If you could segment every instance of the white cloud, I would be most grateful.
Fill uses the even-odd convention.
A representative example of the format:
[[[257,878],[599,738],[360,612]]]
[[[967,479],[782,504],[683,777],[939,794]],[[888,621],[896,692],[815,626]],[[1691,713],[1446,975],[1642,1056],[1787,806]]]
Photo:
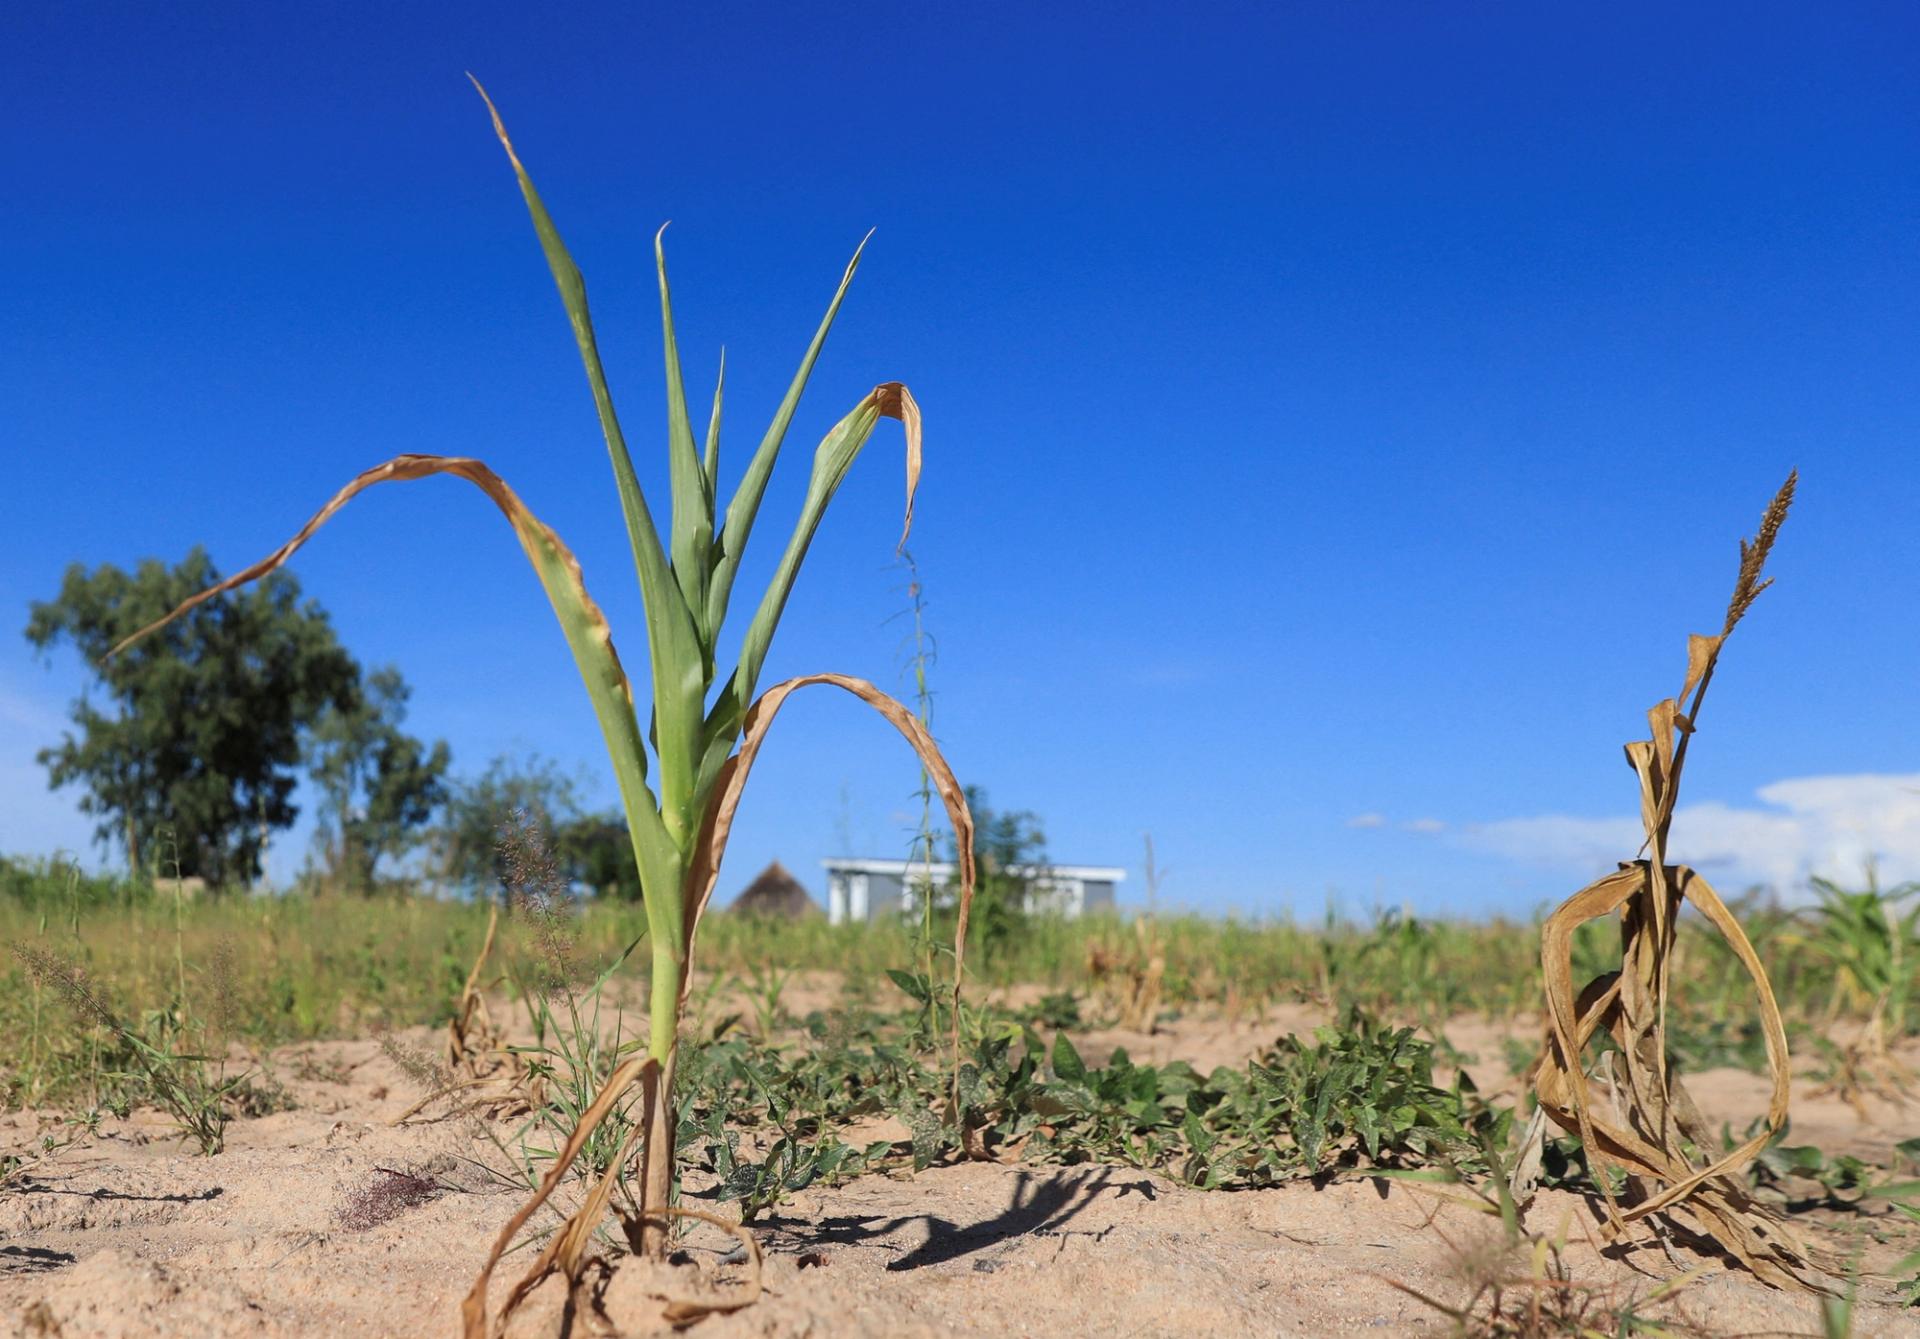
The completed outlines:
[[[1402,826],[1403,830],[1412,833],[1424,835],[1434,835],[1444,832],[1448,825],[1442,820],[1429,817],[1424,817],[1405,822]]]
[[[1377,829],[1385,827],[1388,821],[1384,815],[1376,812],[1367,812],[1352,817],[1346,820],[1345,826],[1352,829]]]
[[[1737,807],[1715,802],[1681,806],[1675,813],[1669,858],[1694,866],[1728,892],[1753,883],[1769,884],[1784,894],[1801,889],[1810,876],[1819,875],[1846,884],[1858,884],[1871,861],[1885,883],[1920,879],[1920,774],[1863,774],[1791,778],[1766,785],[1755,794],[1763,807]],[[1638,817],[1542,816],[1501,820],[1473,826],[1463,836],[1468,845],[1512,859],[1598,874],[1637,854],[1643,835]]]

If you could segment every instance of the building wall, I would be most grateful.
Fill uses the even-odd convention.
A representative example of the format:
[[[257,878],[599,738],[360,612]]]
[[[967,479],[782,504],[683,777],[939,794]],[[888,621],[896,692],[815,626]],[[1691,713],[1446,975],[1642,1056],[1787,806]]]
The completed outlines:
[[[825,862],[829,867],[828,911],[830,923],[873,922],[913,915],[920,907],[916,883],[922,876],[918,871],[898,872],[871,867],[887,862],[859,861],[868,868],[834,868],[832,862]],[[1068,867],[1043,873],[1027,896],[1027,911],[1071,918],[1093,911],[1112,910],[1116,902],[1114,878],[1088,878],[1081,875],[1117,873],[1102,869]],[[941,887],[941,903],[951,904],[951,888]],[[936,866],[935,878],[950,877],[950,872]]]
[[[1031,914],[1050,914],[1071,918],[1080,914],[1083,885],[1080,880],[1055,877],[1038,880],[1028,888],[1024,902],[1024,910]]]
[[[872,873],[867,876],[869,883],[869,899],[867,919],[871,922],[879,922],[903,915],[903,879],[898,875]]]
[[[829,878],[828,909],[830,923],[873,922],[904,914],[909,908],[906,903],[904,881],[900,875],[879,872],[833,871]]]

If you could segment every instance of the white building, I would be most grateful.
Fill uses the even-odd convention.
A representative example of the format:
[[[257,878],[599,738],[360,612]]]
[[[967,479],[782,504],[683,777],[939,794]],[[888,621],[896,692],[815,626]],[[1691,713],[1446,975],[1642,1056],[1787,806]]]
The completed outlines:
[[[949,901],[957,867],[948,862],[839,858],[822,860],[829,877],[828,910],[830,924],[878,921],[889,915],[905,917],[917,914],[920,906],[918,888],[930,881],[942,901]],[[1014,868],[1009,872],[1030,880],[1024,911],[1073,917],[1092,911],[1114,908],[1116,885],[1126,877],[1122,868],[1052,865]]]

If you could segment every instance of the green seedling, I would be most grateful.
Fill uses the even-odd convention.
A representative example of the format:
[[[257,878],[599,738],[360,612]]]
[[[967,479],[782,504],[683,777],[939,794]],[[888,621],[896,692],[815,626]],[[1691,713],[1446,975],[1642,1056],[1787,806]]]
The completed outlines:
[[[223,1150],[229,1100],[241,1092],[250,1077],[247,1071],[228,1076],[224,1058],[191,1052],[182,1045],[186,1027],[177,1008],[146,1010],[138,1025],[124,1020],[79,965],[50,951],[18,944],[13,950],[32,978],[63,996],[76,1015],[102,1027],[116,1042],[117,1060],[125,1067],[108,1072],[110,1078],[136,1083],[153,1104],[168,1113],[181,1137],[194,1143],[203,1155],[211,1156]]]

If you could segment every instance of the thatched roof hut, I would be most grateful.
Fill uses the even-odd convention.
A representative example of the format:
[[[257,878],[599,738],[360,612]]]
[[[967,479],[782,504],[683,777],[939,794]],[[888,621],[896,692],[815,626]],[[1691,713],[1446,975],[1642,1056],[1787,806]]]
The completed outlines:
[[[735,898],[729,909],[740,914],[793,919],[804,919],[823,915],[821,909],[801,883],[776,860],[763,871]]]

